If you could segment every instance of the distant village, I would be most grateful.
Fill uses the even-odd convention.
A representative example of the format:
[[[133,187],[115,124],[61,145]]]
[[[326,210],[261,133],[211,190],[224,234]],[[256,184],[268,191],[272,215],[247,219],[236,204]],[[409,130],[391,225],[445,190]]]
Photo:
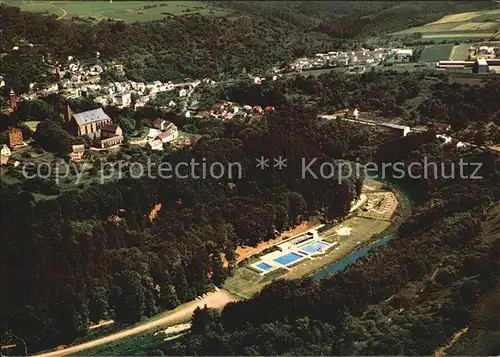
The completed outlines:
[[[136,110],[147,105],[162,93],[169,93],[172,99],[165,105],[155,107],[168,111],[174,111],[187,118],[212,118],[220,120],[228,120],[238,118],[257,119],[275,109],[271,105],[266,107],[242,105],[228,101],[217,102],[208,108],[199,108],[191,96],[200,85],[217,85],[215,81],[209,78],[198,80],[187,79],[182,83],[156,81],[148,83],[125,80],[118,82],[103,83],[102,76],[105,71],[110,70],[123,77],[125,73],[123,64],[111,63],[106,66],[99,59],[101,53],[97,52],[93,61],[84,64],[72,55],[63,63],[51,63],[50,59],[43,58],[43,62],[49,66],[51,72],[60,78],[57,82],[42,87],[35,83],[30,84],[30,91],[18,96],[11,89],[9,99],[9,111],[15,111],[21,100],[32,100],[52,94],[59,94],[68,99],[83,98],[91,99],[102,107],[97,109],[76,113],[68,106],[64,114],[66,130],[76,137],[86,135],[92,139],[92,148],[86,148],[83,144],[73,145],[69,154],[72,161],[82,161],[86,150],[106,150],[120,147],[124,141],[124,132],[105,112],[106,107],[111,106]],[[362,48],[354,51],[333,51],[326,53],[319,53],[311,58],[301,58],[294,61],[285,68],[272,68],[265,77],[257,77],[247,76],[256,84],[261,84],[265,81],[276,81],[288,72],[300,73],[305,70],[341,67],[348,73],[363,73],[368,68],[388,62],[410,62],[415,50],[408,48],[377,48],[370,50]],[[151,121],[149,132],[139,139],[130,143],[152,151],[162,151],[166,142],[180,148],[192,144],[190,139],[180,138],[177,127],[172,123],[160,118]],[[496,65],[500,59],[496,59],[495,49],[485,46],[471,48],[468,61],[441,61],[436,64],[437,69],[472,66],[481,74],[488,66]],[[366,125],[373,125],[384,130],[404,137],[411,131],[410,127],[387,123],[376,123],[359,119],[359,112],[356,107],[320,116],[325,119],[338,119],[354,121]],[[16,166],[20,163],[10,158],[11,151],[27,145],[24,141],[20,129],[12,127],[8,129],[8,145],[4,145],[1,150],[1,164]],[[446,143],[454,143],[458,148],[468,145],[446,136],[448,129],[438,127],[438,137]],[[5,87],[5,81],[0,76],[0,87]],[[426,64],[418,62],[415,66],[426,66]],[[16,46],[11,50],[16,51],[20,48]]]

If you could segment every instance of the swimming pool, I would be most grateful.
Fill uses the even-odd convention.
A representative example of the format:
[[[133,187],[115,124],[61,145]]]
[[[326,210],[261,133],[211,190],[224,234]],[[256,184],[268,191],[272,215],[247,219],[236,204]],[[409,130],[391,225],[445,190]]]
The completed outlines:
[[[301,248],[301,250],[305,252],[310,254],[314,253],[318,251],[322,248],[330,246],[326,243],[321,241],[319,241],[312,244],[308,245],[307,245]]]
[[[274,259],[274,261],[278,263],[286,266],[293,262],[302,258],[302,256],[298,254],[292,252]]]
[[[268,270],[272,268],[272,266],[266,263],[262,262],[258,264],[255,266],[263,270]]]

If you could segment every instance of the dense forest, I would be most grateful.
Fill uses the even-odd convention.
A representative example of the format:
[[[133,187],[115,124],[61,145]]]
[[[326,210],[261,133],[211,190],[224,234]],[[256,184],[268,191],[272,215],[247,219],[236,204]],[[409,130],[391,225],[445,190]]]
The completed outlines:
[[[35,202],[33,196],[17,185],[2,185],[1,276],[0,283],[2,291],[10,291],[0,297],[1,321],[17,335],[25,339],[32,350],[69,342],[86,331],[88,322],[110,317],[123,322],[137,321],[142,315],[150,316],[166,308],[171,308],[204,292],[211,283],[220,284],[228,272],[222,267],[221,252],[232,262],[236,245],[251,245],[273,237],[276,231],[283,231],[311,215],[342,218],[348,211],[352,200],[359,196],[363,177],[346,179],[339,184],[336,180],[301,179],[299,170],[289,171],[300,164],[300,157],[319,157],[318,165],[335,157],[335,146],[342,145],[347,150],[365,135],[351,125],[338,126],[318,121],[315,112],[296,108],[277,112],[258,125],[229,122],[219,138],[202,138],[194,148],[170,154],[148,157],[157,163],[167,161],[172,164],[205,158],[208,162],[241,163],[245,177],[213,179],[124,179],[113,184],[92,186],[82,191],[62,193],[56,200]],[[254,167],[255,157],[296,156],[296,162],[290,160],[290,170],[264,172]],[[146,216],[157,203],[163,204],[158,216],[152,224]],[[145,162],[147,158],[140,154],[129,161]]]
[[[167,355],[431,355],[438,346],[445,344],[454,332],[469,325],[474,318],[476,326],[478,304],[491,315],[482,315],[483,320],[489,322],[491,336],[498,336],[498,311],[494,310],[497,299],[490,295],[485,303],[482,295],[497,292],[500,279],[500,221],[498,215],[500,196],[500,168],[498,156],[474,151],[459,155],[455,150],[443,152],[430,136],[419,135],[392,147],[391,158],[409,162],[421,161],[423,153],[436,160],[445,160],[450,164],[462,158],[483,163],[483,180],[437,180],[428,184],[427,199],[400,228],[397,239],[341,273],[317,282],[308,278],[292,281],[277,281],[265,288],[253,299],[228,305],[221,313],[207,309],[196,310],[193,316],[191,334],[175,343],[165,343],[159,348]],[[495,338],[483,338],[481,349],[485,355],[497,354],[499,346]],[[410,153],[409,145],[415,147]]]
[[[426,200],[400,228],[394,241],[341,273],[318,282],[309,278],[271,283],[253,299],[229,305],[221,312],[204,309],[195,311],[191,334],[172,344],[162,344],[159,352],[172,355],[305,355],[432,354],[435,348],[446,342],[455,331],[466,326],[483,326],[481,311],[495,311],[491,295],[498,291],[500,271],[500,238],[498,216],[500,169],[499,156],[476,149],[460,151],[437,141],[432,131],[396,140],[381,138],[369,127],[317,119],[318,114],[352,105],[387,116],[399,116],[410,124],[444,120],[459,128],[470,123],[499,125],[499,80],[472,86],[449,83],[445,79],[390,73],[347,76],[331,73],[316,77],[300,76],[260,86],[239,83],[227,89],[205,89],[207,106],[220,99],[231,99],[241,104],[276,106],[277,110],[257,122],[200,120],[162,113],[150,106],[135,111],[112,109],[107,113],[129,133],[137,123],[161,116],[173,121],[180,128],[203,136],[192,148],[161,154],[126,148],[115,156],[116,161],[174,163],[205,159],[209,162],[240,163],[245,174],[240,178],[202,179],[133,179],[128,176],[116,182],[63,193],[55,199],[36,201],[32,193],[38,185],[9,185],[1,181],[0,288],[0,342],[25,341],[30,353],[70,342],[86,333],[89,322],[110,318],[125,325],[193,299],[232,273],[237,245],[252,245],[268,239],[310,217],[341,218],[348,212],[350,203],[360,195],[363,176],[340,181],[298,179],[300,158],[319,157],[318,163],[343,159],[383,162],[421,162],[423,158],[446,163],[449,170],[462,159],[482,163],[481,180],[445,179],[411,180]],[[337,47],[350,46],[365,36],[429,22],[451,11],[464,11],[491,6],[490,2],[282,2],[216,2],[219,6],[232,8],[238,15],[226,19],[189,15],[144,23],[62,21],[0,5],[2,71],[8,86],[21,93],[33,82],[51,81],[41,62],[42,56],[92,58],[98,50],[104,60],[123,61],[129,78],[139,80],[179,80],[186,77],[223,76],[270,67],[299,56]],[[67,102],[57,95],[21,103],[17,113],[2,118],[1,128],[29,120],[42,120],[35,139],[46,151],[63,152],[76,140],[61,128],[60,117]],[[289,157],[287,171],[255,169],[255,157]],[[70,101],[73,109],[93,109],[93,102]],[[484,343],[485,354],[498,354],[497,345]],[[152,222],[147,215],[160,202],[162,208]],[[34,45],[10,51],[21,39]],[[482,140],[494,140],[496,134],[490,130]],[[223,255],[231,264],[224,268]]]

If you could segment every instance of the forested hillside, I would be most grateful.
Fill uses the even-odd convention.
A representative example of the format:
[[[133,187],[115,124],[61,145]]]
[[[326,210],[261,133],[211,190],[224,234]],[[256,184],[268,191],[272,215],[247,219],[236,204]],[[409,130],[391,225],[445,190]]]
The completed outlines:
[[[258,126],[234,122],[226,123],[220,137],[201,139],[192,150],[149,157],[140,152],[127,160],[146,163],[148,158],[158,164],[164,160],[171,163],[197,161],[232,163],[242,163],[244,177],[234,171],[232,180],[227,174],[222,179],[135,179],[125,178],[117,183],[91,186],[83,191],[65,193],[55,200],[35,202],[31,193],[23,191],[19,185],[1,185],[2,224],[0,258],[0,289],[9,293],[0,295],[0,320],[4,327],[27,342],[31,351],[69,342],[86,331],[88,322],[110,317],[118,321],[129,323],[192,299],[207,289],[211,283],[220,284],[228,272],[222,267],[221,252],[231,262],[234,258],[234,251],[237,245],[251,245],[274,237],[275,231],[283,231],[312,215],[343,217],[348,211],[352,200],[359,196],[363,177],[345,179],[340,184],[335,180],[300,179],[300,173],[262,171],[255,167],[255,158],[298,155],[296,161],[290,160],[290,168],[298,167],[301,157],[319,157],[318,163],[332,160],[331,143],[351,143],[366,135],[350,125],[338,126],[328,123],[319,124],[315,112],[299,109],[289,109],[270,116]],[[158,216],[152,224],[147,217],[151,209],[158,203],[163,204]],[[326,130],[331,136],[322,136]]]
[[[471,151],[465,156],[452,152],[442,153],[431,136],[420,135],[412,139],[418,148],[410,154],[395,148],[393,158],[409,162],[419,162],[424,153],[432,159],[456,162],[461,157],[477,162],[483,162],[483,181],[455,180],[433,182],[427,193],[428,199],[399,230],[398,237],[391,245],[377,250],[374,254],[337,275],[316,282],[308,278],[294,281],[277,281],[265,288],[253,299],[228,305],[220,314],[210,310],[197,310],[193,316],[193,327],[190,335],[173,344],[165,343],[163,350],[166,355],[377,355],[431,355],[440,345],[445,345],[455,332],[473,323],[479,328],[478,310],[483,310],[482,321],[495,330],[482,330],[482,341],[487,344],[466,351],[473,354],[480,350],[489,355],[500,352],[493,336],[498,336],[498,324],[491,323],[498,314],[488,315],[496,303],[494,297],[500,277],[500,229],[498,222],[500,166],[497,156]]]

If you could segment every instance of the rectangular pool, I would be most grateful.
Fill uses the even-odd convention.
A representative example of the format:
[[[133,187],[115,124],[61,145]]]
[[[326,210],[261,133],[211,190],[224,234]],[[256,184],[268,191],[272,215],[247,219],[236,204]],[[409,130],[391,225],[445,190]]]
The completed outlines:
[[[303,251],[310,254],[315,253],[321,249],[329,246],[330,245],[326,243],[321,241],[319,241],[312,244],[304,246],[305,247],[299,248]]]
[[[262,262],[258,264],[255,266],[263,270],[268,270],[272,268],[272,266],[266,263]]]
[[[274,261],[285,266],[302,258],[302,256],[298,254],[292,252],[274,259]]]

